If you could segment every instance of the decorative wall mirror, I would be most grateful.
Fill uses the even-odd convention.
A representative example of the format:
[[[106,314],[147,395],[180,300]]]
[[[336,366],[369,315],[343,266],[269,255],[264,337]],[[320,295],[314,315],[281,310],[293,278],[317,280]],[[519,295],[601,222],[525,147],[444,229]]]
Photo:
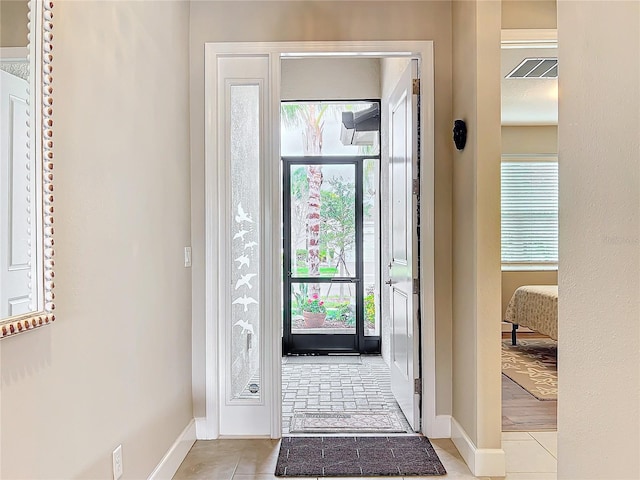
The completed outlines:
[[[53,185],[52,56],[53,42],[53,2],[49,0],[21,0],[0,3],[1,12],[0,45],[0,94],[1,98],[0,143],[0,339],[54,322]]]

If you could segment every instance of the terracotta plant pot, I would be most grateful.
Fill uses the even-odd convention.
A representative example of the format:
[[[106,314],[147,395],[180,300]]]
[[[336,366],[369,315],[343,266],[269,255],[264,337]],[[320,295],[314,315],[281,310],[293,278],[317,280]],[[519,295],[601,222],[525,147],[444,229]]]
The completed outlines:
[[[324,325],[326,317],[326,313],[315,313],[303,311],[303,315],[305,327],[310,328],[316,328],[321,327]]]

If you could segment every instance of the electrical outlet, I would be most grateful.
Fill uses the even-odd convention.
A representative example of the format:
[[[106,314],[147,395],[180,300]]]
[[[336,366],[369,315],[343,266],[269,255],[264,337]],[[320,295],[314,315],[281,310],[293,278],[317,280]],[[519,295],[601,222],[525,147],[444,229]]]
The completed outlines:
[[[113,480],[117,480],[122,477],[123,473],[122,449],[122,445],[119,445],[113,452],[112,456],[113,468]]]

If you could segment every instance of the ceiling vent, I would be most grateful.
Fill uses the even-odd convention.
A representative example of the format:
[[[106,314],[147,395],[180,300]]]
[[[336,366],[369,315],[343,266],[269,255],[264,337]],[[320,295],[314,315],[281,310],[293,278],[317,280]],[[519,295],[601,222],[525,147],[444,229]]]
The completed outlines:
[[[508,74],[507,74],[505,78],[558,78],[558,62],[557,58],[525,58],[521,63]]]

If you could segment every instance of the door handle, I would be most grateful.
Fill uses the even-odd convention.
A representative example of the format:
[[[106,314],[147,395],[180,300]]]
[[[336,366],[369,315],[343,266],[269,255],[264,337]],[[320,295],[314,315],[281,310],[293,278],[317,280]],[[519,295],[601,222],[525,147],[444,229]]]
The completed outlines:
[[[391,286],[392,284],[392,280],[390,279],[384,282],[387,285]]]

